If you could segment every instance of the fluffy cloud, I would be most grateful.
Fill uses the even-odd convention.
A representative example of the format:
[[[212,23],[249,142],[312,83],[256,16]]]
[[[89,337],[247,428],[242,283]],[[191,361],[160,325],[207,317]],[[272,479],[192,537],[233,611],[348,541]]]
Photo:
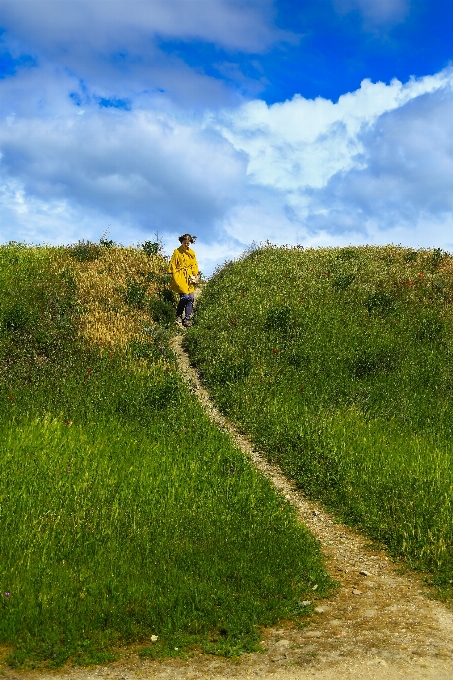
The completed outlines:
[[[195,107],[227,105],[233,101],[237,103],[238,91],[200,69],[192,68],[179,56],[164,47],[169,42],[181,46],[182,42],[208,43],[224,50],[245,53],[259,53],[282,41],[295,41],[291,32],[280,30],[273,25],[272,0],[200,0],[192,1],[170,0],[62,0],[0,0],[3,33],[2,41],[15,57],[25,54],[30,55],[40,67],[50,65],[65,69],[98,97],[135,97],[164,94],[179,105]],[[233,80],[240,84],[246,82],[253,92],[261,89],[260,78],[247,80],[237,67]],[[220,61],[218,66],[220,72],[224,67]]]
[[[42,53],[61,58],[68,55],[74,48],[96,50],[98,54],[107,51],[124,49],[132,44],[136,44],[136,51],[143,51],[144,43],[156,35],[172,39],[196,39],[243,51],[258,52],[268,47],[278,39],[287,38],[289,34],[279,30],[272,25],[272,2],[268,0],[247,0],[239,3],[231,0],[198,0],[194,2],[182,2],[178,0],[154,0],[148,3],[140,0],[47,0],[1,0],[2,22],[13,35],[27,41]]]
[[[340,97],[336,104],[324,99],[306,100],[298,95],[290,101],[269,106],[259,101],[251,102],[211,123],[216,126],[235,148],[247,153],[248,200],[235,208],[227,222],[229,233],[239,239],[242,224],[253,225],[252,232],[278,242],[297,241],[306,243],[380,242],[398,237],[413,244],[421,237],[421,225],[433,224],[432,238],[435,234],[444,247],[451,241],[448,230],[453,212],[453,157],[451,108],[452,104],[453,70],[447,69],[439,74],[402,84],[396,80],[388,85],[364,81],[360,89]]]
[[[348,171],[363,164],[364,143],[363,138],[364,131],[372,128],[379,117],[386,112],[397,109],[421,94],[434,92],[453,83],[453,72],[448,70],[435,76],[409,81],[405,86],[396,79],[388,85],[381,83],[372,84],[368,79],[363,81],[359,90],[341,96],[336,104],[320,97],[314,100],[307,100],[298,95],[289,101],[268,106],[262,100],[251,101],[237,110],[211,121],[236,148],[246,152],[249,158],[248,175],[253,184],[267,185],[288,191],[297,190],[304,187],[321,188],[335,173]]]
[[[158,230],[170,252],[179,234],[187,230],[198,235],[197,248],[203,272],[210,273],[216,264],[236,255],[251,242],[268,239],[278,243],[302,243],[306,246],[393,242],[451,248],[453,217],[453,125],[451,117],[453,69],[402,84],[397,79],[388,84],[365,81],[357,91],[344,94],[336,103],[320,98],[310,101],[298,95],[287,101],[269,106],[257,99],[238,106],[198,115],[157,98],[133,99],[128,109],[104,106],[74,75],[61,68],[48,66],[25,70],[0,82],[0,217],[3,241],[11,239],[31,242],[66,243],[82,238],[98,239],[109,224],[109,237],[124,244],[147,240]],[[80,101],[68,95],[77,91]]]
[[[355,10],[360,11],[363,17],[365,22],[369,27],[379,25],[393,25],[400,22],[405,19],[409,12],[410,8],[410,0],[335,0],[335,5],[338,11],[345,13]]]
[[[11,117],[0,131],[1,165],[5,186],[12,180],[20,182],[23,195],[49,204],[55,201],[102,213],[107,217],[119,219],[143,229],[151,227],[160,231],[192,230],[197,227],[207,236],[240,195],[245,173],[244,157],[216,132],[182,122],[158,112],[126,112],[113,109],[104,110],[90,109],[82,117],[73,113],[57,119],[36,118],[32,121]]]

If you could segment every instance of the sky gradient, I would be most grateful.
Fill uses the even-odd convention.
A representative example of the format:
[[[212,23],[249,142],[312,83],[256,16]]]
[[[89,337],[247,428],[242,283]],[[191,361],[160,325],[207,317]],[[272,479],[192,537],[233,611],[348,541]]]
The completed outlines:
[[[399,243],[413,247],[453,248],[453,2],[447,0],[103,0],[0,0],[0,243],[12,240],[40,244],[66,244],[83,239],[98,240],[102,235],[124,245],[136,245],[159,234],[169,254],[178,243],[177,236],[187,231],[198,236],[196,250],[203,273],[210,274],[216,265],[237,256],[255,240],[311,246]]]

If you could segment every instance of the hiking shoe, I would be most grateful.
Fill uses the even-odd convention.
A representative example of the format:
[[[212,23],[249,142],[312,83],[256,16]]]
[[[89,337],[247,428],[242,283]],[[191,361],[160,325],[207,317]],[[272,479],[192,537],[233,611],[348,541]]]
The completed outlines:
[[[177,316],[175,321],[176,325],[181,326],[182,324],[182,318],[179,316]]]
[[[191,322],[189,321],[183,321],[182,324],[183,327],[186,328],[190,327],[191,326]]]

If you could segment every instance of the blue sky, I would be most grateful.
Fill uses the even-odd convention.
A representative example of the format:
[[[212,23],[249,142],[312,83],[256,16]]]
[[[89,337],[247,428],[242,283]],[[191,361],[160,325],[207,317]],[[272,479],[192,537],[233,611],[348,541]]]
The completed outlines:
[[[440,247],[453,251],[453,2],[447,0],[75,0],[0,0],[0,240],[58,244],[85,239],[97,240],[108,229],[108,237],[127,246],[149,240],[158,231],[169,253],[185,231],[198,235],[197,250],[202,270],[209,274],[216,265],[239,254],[252,242],[301,243],[306,246],[393,242],[414,247]]]

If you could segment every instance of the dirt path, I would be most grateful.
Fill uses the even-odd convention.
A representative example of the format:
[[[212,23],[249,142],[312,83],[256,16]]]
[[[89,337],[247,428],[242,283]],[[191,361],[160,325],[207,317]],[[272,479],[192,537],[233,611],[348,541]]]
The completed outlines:
[[[440,603],[429,599],[419,578],[413,574],[402,575],[382,551],[371,548],[368,541],[356,532],[333,521],[332,517],[316,504],[307,500],[277,468],[268,464],[265,459],[214,407],[182,347],[182,335],[173,340],[173,348],[179,360],[182,374],[212,420],[221,429],[229,433],[235,443],[262,473],[271,479],[276,489],[296,507],[299,517],[321,541],[328,571],[342,586],[338,593],[330,599],[321,601],[309,626],[301,630],[288,623],[266,630],[262,639],[263,653],[250,654],[233,661],[201,654],[187,661],[171,660],[160,663],[140,659],[134,654],[112,665],[90,669],[69,668],[63,672],[40,674],[40,678],[76,680],[151,678],[161,680],[219,680],[230,678],[272,677],[276,680],[372,680],[405,678],[416,680],[453,680],[453,614]],[[25,675],[5,669],[4,677],[17,678]]]

